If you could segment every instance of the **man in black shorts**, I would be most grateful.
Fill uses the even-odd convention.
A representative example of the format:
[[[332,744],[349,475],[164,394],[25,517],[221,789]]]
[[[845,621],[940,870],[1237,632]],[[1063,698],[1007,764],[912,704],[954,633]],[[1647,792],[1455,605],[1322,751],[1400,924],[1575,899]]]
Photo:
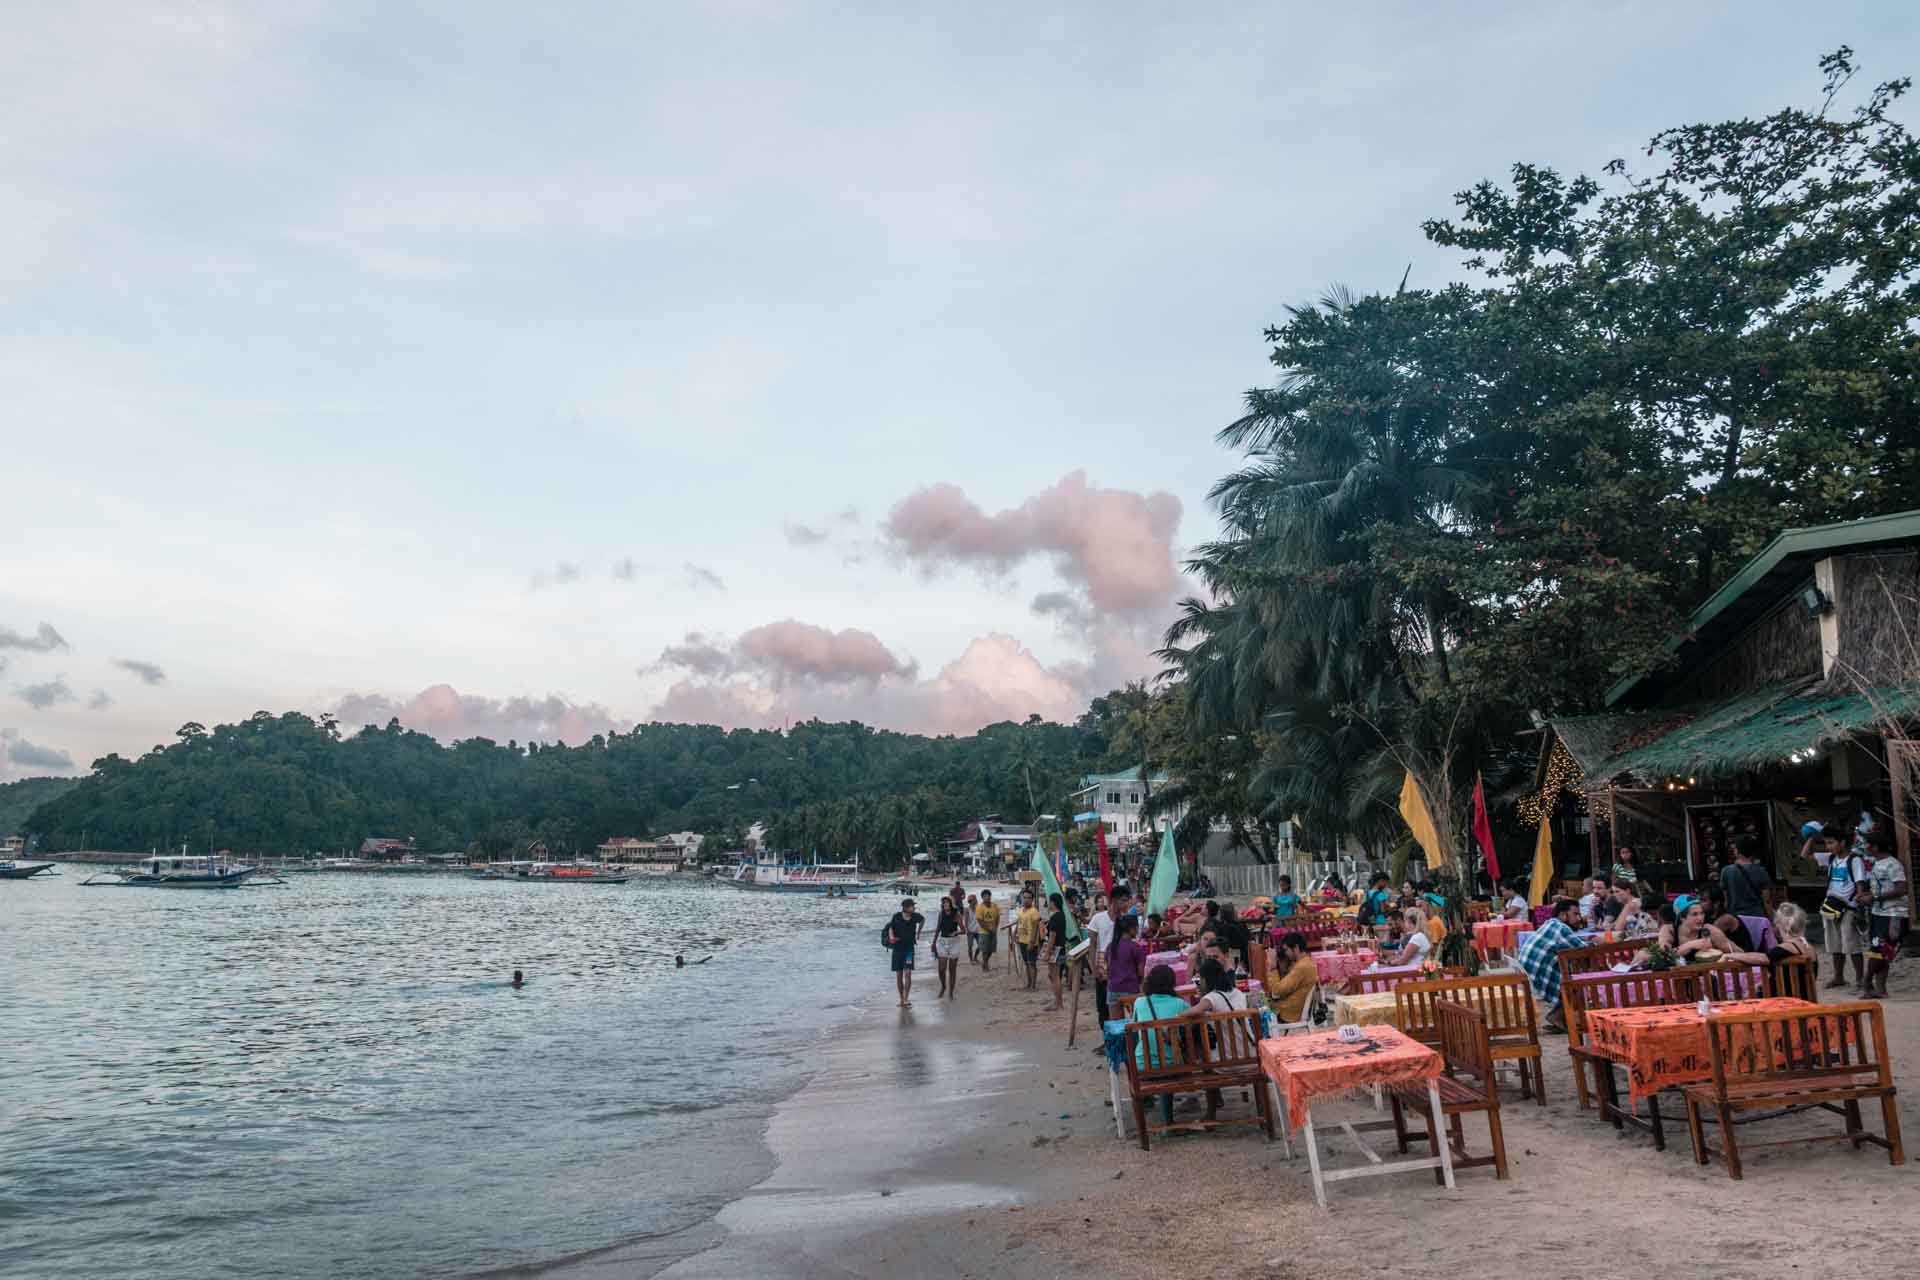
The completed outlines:
[[[885,930],[885,939],[891,955],[891,969],[895,973],[900,1008],[910,1007],[910,996],[917,939],[925,919],[916,912],[914,898],[905,898],[900,909],[890,920]]]

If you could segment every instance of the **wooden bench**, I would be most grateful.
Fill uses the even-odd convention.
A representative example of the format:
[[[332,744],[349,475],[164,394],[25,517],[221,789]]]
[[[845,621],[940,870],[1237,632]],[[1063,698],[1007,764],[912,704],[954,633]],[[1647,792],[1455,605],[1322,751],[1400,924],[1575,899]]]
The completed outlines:
[[[1746,1146],[1781,1146],[1829,1140],[1849,1140],[1856,1149],[1868,1141],[1887,1149],[1893,1166],[1903,1164],[1904,1156],[1880,1005],[1860,1001],[1797,1011],[1724,1014],[1707,1020],[1712,1080],[1682,1088],[1695,1157],[1704,1166],[1711,1157],[1701,1119],[1709,1109],[1717,1119],[1724,1162],[1730,1179],[1742,1179],[1736,1113],[1781,1108],[1799,1110],[1817,1107],[1845,1117],[1845,1131]],[[1860,1103],[1877,1099],[1882,1107],[1884,1137],[1865,1131]]]
[[[1150,1097],[1236,1088],[1251,1088],[1257,1115],[1241,1121],[1214,1121],[1171,1126],[1175,1128],[1208,1127],[1223,1123],[1260,1123],[1269,1142],[1275,1137],[1274,1119],[1259,1054],[1262,1025],[1259,1011],[1244,1010],[1227,1013],[1182,1016],[1133,1024],[1129,1029],[1125,1062],[1135,1122],[1142,1150],[1150,1149],[1145,1106]],[[1144,1045],[1144,1053],[1136,1056],[1135,1045]]]
[[[1595,1072],[1602,1118],[1610,1120],[1617,1129],[1630,1122],[1651,1132],[1657,1149],[1665,1149],[1664,1129],[1657,1098],[1650,1098],[1647,1121],[1619,1109],[1613,1078],[1613,1061],[1591,1049],[1585,1021],[1587,1013],[1595,1010],[1695,1003],[1699,997],[1701,978],[1700,972],[1682,967],[1656,973],[1641,971],[1603,976],[1580,982],[1569,981],[1563,974],[1562,1006],[1565,1013],[1569,1056],[1581,1109],[1592,1106],[1585,1073],[1589,1065]]]
[[[1560,952],[1556,958],[1564,983],[1566,978],[1576,973],[1592,972],[1610,969],[1615,963],[1630,962],[1652,939],[1637,939],[1572,948]]]
[[[1471,1005],[1485,1021],[1495,1062],[1515,1062],[1519,1067],[1523,1097],[1529,1096],[1544,1107],[1542,1056],[1536,1010],[1527,978],[1522,974],[1504,973],[1403,983],[1396,986],[1396,1025],[1410,1037],[1437,1047],[1441,1042],[1436,1004],[1447,999]]]
[[[1472,1006],[1443,998],[1434,1002],[1445,1069],[1436,1083],[1448,1131],[1454,1169],[1493,1166],[1498,1180],[1504,1180],[1508,1174],[1494,1060],[1487,1022]],[[1408,1108],[1429,1122],[1429,1130],[1437,1130],[1424,1080],[1417,1085],[1401,1084],[1391,1087],[1394,1128],[1399,1151],[1406,1154],[1410,1140],[1427,1136],[1410,1131],[1404,1120]],[[1461,1116],[1479,1111],[1487,1116],[1491,1155],[1471,1156],[1466,1151]]]

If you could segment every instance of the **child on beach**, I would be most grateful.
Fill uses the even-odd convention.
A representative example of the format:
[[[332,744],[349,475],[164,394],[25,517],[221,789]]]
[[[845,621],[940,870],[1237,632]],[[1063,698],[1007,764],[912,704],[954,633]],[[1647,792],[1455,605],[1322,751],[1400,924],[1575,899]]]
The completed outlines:
[[[1038,964],[1038,948],[1041,937],[1042,919],[1031,894],[1023,894],[1014,929],[1014,939],[1027,975],[1026,989],[1033,990],[1037,987]]]

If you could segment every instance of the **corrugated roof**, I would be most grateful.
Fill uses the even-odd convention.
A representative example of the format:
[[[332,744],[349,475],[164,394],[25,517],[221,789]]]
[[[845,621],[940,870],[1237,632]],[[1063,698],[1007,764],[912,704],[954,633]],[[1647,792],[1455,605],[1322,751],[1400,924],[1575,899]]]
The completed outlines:
[[[1589,788],[1628,778],[1652,783],[1672,777],[1719,777],[1785,763],[1796,753],[1819,748],[1866,729],[1882,718],[1920,716],[1920,690],[1878,688],[1849,692],[1801,679],[1723,700],[1631,716],[1607,715],[1558,719],[1551,725],[1581,765]]]

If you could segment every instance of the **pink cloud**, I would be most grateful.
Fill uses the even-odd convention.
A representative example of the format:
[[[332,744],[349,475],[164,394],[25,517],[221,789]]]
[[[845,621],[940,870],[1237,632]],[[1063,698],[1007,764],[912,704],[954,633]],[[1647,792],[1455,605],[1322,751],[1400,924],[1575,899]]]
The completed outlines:
[[[1091,487],[1083,471],[1075,471],[1020,505],[989,516],[955,485],[940,483],[924,488],[895,505],[882,529],[896,549],[925,569],[967,564],[1005,573],[1030,556],[1050,555],[1062,577],[1083,591],[1099,613],[1137,618],[1163,613],[1181,584],[1174,562],[1173,540],[1181,515],[1181,503],[1173,495]]]
[[[740,637],[737,649],[745,662],[766,672],[778,686],[793,680],[816,680],[827,683],[878,679],[888,676],[912,676],[915,666],[898,658],[871,632],[849,628],[838,632],[790,619],[753,628]]]
[[[445,743],[480,736],[499,742],[565,742],[576,745],[598,734],[627,730],[633,722],[620,720],[599,704],[575,704],[561,697],[496,699],[473,695],[462,695],[445,683],[431,686],[402,702],[377,694],[351,694],[341,699],[332,710],[347,732],[368,724],[381,725],[396,717],[404,727],[432,735]]]
[[[878,652],[861,645],[843,661],[818,664],[819,675],[807,667],[808,655],[818,653],[819,637],[801,633],[835,634],[797,622],[760,627],[742,637],[726,677],[692,673],[672,684],[648,718],[764,729],[803,719],[857,720],[882,728],[921,733],[971,733],[985,724],[1037,714],[1052,720],[1070,720],[1083,711],[1088,695],[1075,679],[1085,668],[1050,669],[1011,636],[995,633],[974,638],[959,656],[927,680],[918,679],[913,664],[902,662],[870,635],[859,632]],[[783,666],[741,653],[752,636],[758,649],[767,647],[766,632],[802,640],[800,661],[783,654]]]

